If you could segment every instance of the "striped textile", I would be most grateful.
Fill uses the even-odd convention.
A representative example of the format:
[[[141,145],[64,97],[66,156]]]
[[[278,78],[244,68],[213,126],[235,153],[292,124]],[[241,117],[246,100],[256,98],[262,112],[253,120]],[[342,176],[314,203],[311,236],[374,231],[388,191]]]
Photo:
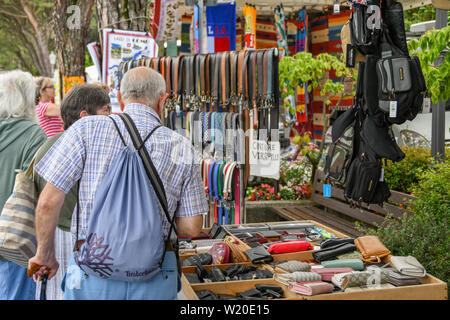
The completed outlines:
[[[6,259],[24,267],[28,266],[28,259],[34,256],[36,251],[37,245],[35,230],[35,218],[36,194],[32,180],[27,177],[25,172],[21,171],[16,176],[13,192],[6,202],[1,213],[0,220],[0,255]]]
[[[54,135],[63,131],[63,123],[61,117],[56,116],[50,117],[51,116],[46,116],[45,113],[49,105],[49,102],[41,102],[35,107],[36,111],[39,122],[39,124],[45,132],[47,135],[47,137],[51,137]]]
[[[288,45],[289,55],[292,56],[295,54],[296,41],[297,33],[297,20],[295,19],[290,19],[288,20],[287,21],[287,37]]]
[[[243,47],[243,36],[242,19],[239,17],[237,17],[236,20],[236,51],[240,51]]]
[[[257,17],[256,24],[256,49],[277,48],[277,33],[275,25],[273,19],[264,19],[260,17]]]
[[[190,28],[192,21],[192,16],[183,15],[181,19],[181,43],[180,54],[190,54],[191,52],[190,37]]]

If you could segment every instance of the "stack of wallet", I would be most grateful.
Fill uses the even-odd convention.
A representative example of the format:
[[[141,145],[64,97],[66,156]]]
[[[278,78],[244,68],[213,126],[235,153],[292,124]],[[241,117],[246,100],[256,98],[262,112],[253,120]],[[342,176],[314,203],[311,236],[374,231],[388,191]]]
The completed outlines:
[[[394,269],[388,269],[389,273],[389,283],[390,283],[396,286],[401,286],[416,285],[420,284],[420,281],[415,277],[407,275],[405,275]]]
[[[310,296],[319,294],[328,293],[332,292],[334,290],[334,286],[332,284],[321,281],[314,281],[310,282],[291,282],[289,285],[289,290],[292,290],[291,291],[302,295],[306,295]]]
[[[353,269],[349,267],[337,267],[335,268],[312,268],[311,271],[317,273],[321,276],[323,281],[330,281],[330,283],[332,278],[335,274],[344,273],[348,273],[353,271]]]

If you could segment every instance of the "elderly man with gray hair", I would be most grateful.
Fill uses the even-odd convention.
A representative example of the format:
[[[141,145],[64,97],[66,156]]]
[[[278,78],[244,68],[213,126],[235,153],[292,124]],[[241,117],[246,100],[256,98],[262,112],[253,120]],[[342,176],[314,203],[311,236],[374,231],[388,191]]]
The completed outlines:
[[[73,215],[71,229],[73,236],[81,239],[75,246],[79,248],[87,237],[88,224],[95,194],[102,180],[112,163],[124,145],[111,118],[104,116],[89,116],[81,119],[71,126],[48,152],[36,167],[36,172],[48,182],[40,196],[36,211],[36,230],[38,245],[36,256],[29,260],[29,265],[33,263],[42,267],[34,274],[35,281],[40,280],[45,273],[52,279],[58,268],[53,246],[54,235],[60,209],[66,193],[79,181],[79,212]],[[196,237],[201,229],[204,214],[209,210],[201,177],[199,165],[195,160],[193,147],[186,138],[165,127],[159,127],[145,142],[145,146],[160,177],[165,190],[170,218],[174,217],[178,238]],[[69,263],[63,286],[65,291],[65,299],[111,299],[115,300],[168,299],[177,299],[177,292],[181,289],[177,266],[176,252],[168,251],[162,264],[161,272],[148,281],[138,282],[111,280],[86,274],[75,260],[73,254]],[[160,115],[167,96],[164,78],[154,70],[144,67],[138,67],[127,72],[122,79],[118,100],[125,113],[130,116],[143,140],[157,127],[161,125]],[[134,150],[132,142],[123,122],[119,116],[112,115],[118,129],[126,144]],[[162,234],[167,238],[170,226],[163,213]],[[177,154],[177,158],[186,159],[185,161],[173,161],[173,154]],[[117,198],[126,195],[117,193]]]

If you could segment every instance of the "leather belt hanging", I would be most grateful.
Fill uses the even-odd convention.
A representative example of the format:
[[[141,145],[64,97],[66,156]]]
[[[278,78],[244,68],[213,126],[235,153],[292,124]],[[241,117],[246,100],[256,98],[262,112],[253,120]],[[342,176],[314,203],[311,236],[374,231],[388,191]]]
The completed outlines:
[[[221,101],[222,107],[228,107],[229,103],[229,81],[230,77],[229,62],[229,53],[227,52],[223,52],[221,56]]]
[[[168,96],[164,108],[164,123],[173,130],[185,129],[184,135],[192,142],[197,153],[203,155],[202,174],[205,191],[214,207],[214,220],[218,223],[240,223],[242,189],[247,187],[250,169],[249,162],[249,135],[245,133],[250,129],[256,134],[256,138],[270,140],[271,130],[278,128],[278,107],[279,100],[278,77],[274,76],[278,71],[277,49],[264,50],[248,50],[179,56],[175,57],[146,58],[136,61],[128,61],[120,64],[118,76],[119,82],[129,69],[139,66],[151,67],[161,73],[165,80]],[[215,161],[207,157],[216,157]],[[265,128],[267,135],[263,134]]]

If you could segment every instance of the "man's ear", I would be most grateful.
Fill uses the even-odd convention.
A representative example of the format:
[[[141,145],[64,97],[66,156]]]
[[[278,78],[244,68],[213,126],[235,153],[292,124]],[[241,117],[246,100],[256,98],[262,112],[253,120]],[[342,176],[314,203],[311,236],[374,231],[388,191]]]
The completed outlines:
[[[85,110],[83,110],[81,111],[79,117],[80,115],[80,119],[84,117],[89,115],[89,113]]]
[[[164,93],[161,97],[158,103],[158,114],[161,114],[163,110],[163,107],[165,102],[168,97],[168,94],[166,93]]]
[[[117,93],[117,98],[121,111],[123,111],[125,106],[123,101],[122,98],[121,93],[119,90]]]

